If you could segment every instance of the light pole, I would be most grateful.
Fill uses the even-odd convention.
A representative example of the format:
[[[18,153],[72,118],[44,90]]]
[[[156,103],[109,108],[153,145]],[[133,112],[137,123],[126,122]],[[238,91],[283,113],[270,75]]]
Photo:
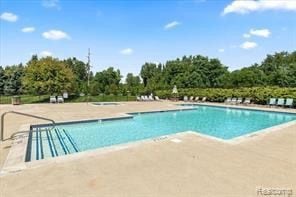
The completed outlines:
[[[87,92],[87,105],[89,101],[89,96],[90,86],[89,88],[90,84],[90,66],[91,68],[90,63],[90,48],[88,48],[88,54],[87,59],[88,57],[87,68],[87,73],[88,77],[87,75],[88,79],[87,86],[88,91]]]

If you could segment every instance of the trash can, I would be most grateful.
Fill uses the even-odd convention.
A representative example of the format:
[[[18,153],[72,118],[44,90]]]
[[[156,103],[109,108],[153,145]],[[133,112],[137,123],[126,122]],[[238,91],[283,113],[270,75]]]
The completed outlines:
[[[19,96],[13,96],[12,99],[12,104],[15,105],[20,105],[21,103],[21,97]]]

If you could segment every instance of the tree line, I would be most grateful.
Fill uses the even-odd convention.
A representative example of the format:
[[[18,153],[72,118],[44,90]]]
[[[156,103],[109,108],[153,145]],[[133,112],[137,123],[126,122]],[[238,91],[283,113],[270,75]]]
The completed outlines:
[[[185,56],[174,60],[170,60],[163,64],[145,63],[141,68],[139,75],[128,73],[123,83],[122,76],[119,69],[111,67],[95,73],[92,72],[88,73],[88,65],[75,57],[62,60],[51,57],[47,57],[39,58],[36,54],[25,64],[5,66],[0,66],[0,95],[9,95],[30,94],[34,95],[51,94],[60,94],[66,91],[72,94],[85,94],[98,95],[102,94],[125,95],[129,94],[133,95],[153,93],[158,90],[171,90],[174,85],[180,88],[228,88],[273,86],[284,87],[296,87],[296,51],[292,52],[281,52],[269,55],[261,62],[235,71],[231,71],[216,58],[209,58],[201,55],[191,56]]]

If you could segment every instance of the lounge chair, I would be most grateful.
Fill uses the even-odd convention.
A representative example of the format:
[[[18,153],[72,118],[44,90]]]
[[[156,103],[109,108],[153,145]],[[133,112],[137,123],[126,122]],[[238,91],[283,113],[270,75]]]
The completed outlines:
[[[194,97],[192,95],[189,99],[190,102],[193,102],[194,101]]]
[[[207,97],[203,97],[201,101],[204,102],[207,100]]]
[[[232,98],[230,104],[236,104],[237,100],[237,98]]]
[[[160,100],[158,96],[155,96],[155,100],[157,101],[161,101]]]
[[[56,97],[54,96],[50,96],[50,103],[56,103],[57,101]]]
[[[285,99],[283,98],[278,98],[278,100],[276,104],[278,106],[284,106],[285,102]]]
[[[58,96],[57,101],[59,103],[64,103],[64,98],[62,96]]]
[[[188,101],[188,97],[186,96],[184,96],[183,99],[184,102],[187,102]]]
[[[195,97],[195,100],[193,101],[198,102],[199,101],[199,97]]]
[[[270,106],[275,106],[276,104],[276,99],[274,98],[270,98],[268,104]],[[284,103],[283,101],[283,103],[282,106]]]
[[[136,98],[137,101],[141,101],[141,99],[138,95]]]
[[[286,101],[284,105],[284,106],[288,107],[292,107],[293,105],[293,99],[289,98],[287,99],[286,100]]]
[[[238,98],[236,104],[240,104],[244,101],[243,100],[242,98]]]
[[[149,99],[147,95],[144,95],[144,101],[149,101]]]
[[[152,95],[151,94],[148,98],[149,101],[154,101],[154,99]]]
[[[231,98],[229,96],[225,101],[226,105],[227,104],[231,103]]]
[[[245,98],[244,102],[242,103],[246,105],[251,104],[251,99],[249,98]]]

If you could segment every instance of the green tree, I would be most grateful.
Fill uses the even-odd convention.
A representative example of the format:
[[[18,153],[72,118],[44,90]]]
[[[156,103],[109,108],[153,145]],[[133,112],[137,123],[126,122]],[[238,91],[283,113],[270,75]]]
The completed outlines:
[[[130,91],[132,95],[135,95],[139,93],[140,85],[141,81],[139,76],[135,76],[131,73],[128,73],[126,77],[126,84],[128,91]]]
[[[96,87],[98,87],[96,94],[102,93],[111,94],[109,93],[115,94],[117,93],[119,89],[119,85],[121,78],[120,71],[118,70],[114,70],[114,68],[113,67],[109,67],[108,69],[96,73],[92,81],[92,84]]]
[[[4,86],[4,94],[8,95],[12,95],[21,94],[22,92],[22,80],[24,73],[24,68],[22,64],[18,64],[20,65],[15,65],[6,67],[4,71],[4,79],[5,77]]]
[[[74,76],[75,76],[76,88],[75,87],[76,92],[83,92],[85,88],[85,86],[87,82],[88,77],[87,70],[87,66],[84,62],[79,60],[74,57],[73,58],[69,58],[65,60],[64,61],[65,65],[70,68],[73,72]]]
[[[159,69],[158,69],[156,64],[152,63],[145,63],[142,67],[140,73],[141,77],[143,80],[144,87],[146,87],[148,84],[148,80],[153,78],[157,73],[158,71],[159,73]]]
[[[28,91],[33,94],[48,94],[46,93],[55,94],[59,94],[65,91],[71,92],[73,86],[74,74],[70,68],[66,67],[65,63],[51,57],[42,58],[38,60],[29,61],[25,70],[25,75],[23,79],[23,83]]]
[[[5,80],[5,76],[4,69],[3,70],[2,66],[0,66],[0,95],[3,95],[4,93]]]

